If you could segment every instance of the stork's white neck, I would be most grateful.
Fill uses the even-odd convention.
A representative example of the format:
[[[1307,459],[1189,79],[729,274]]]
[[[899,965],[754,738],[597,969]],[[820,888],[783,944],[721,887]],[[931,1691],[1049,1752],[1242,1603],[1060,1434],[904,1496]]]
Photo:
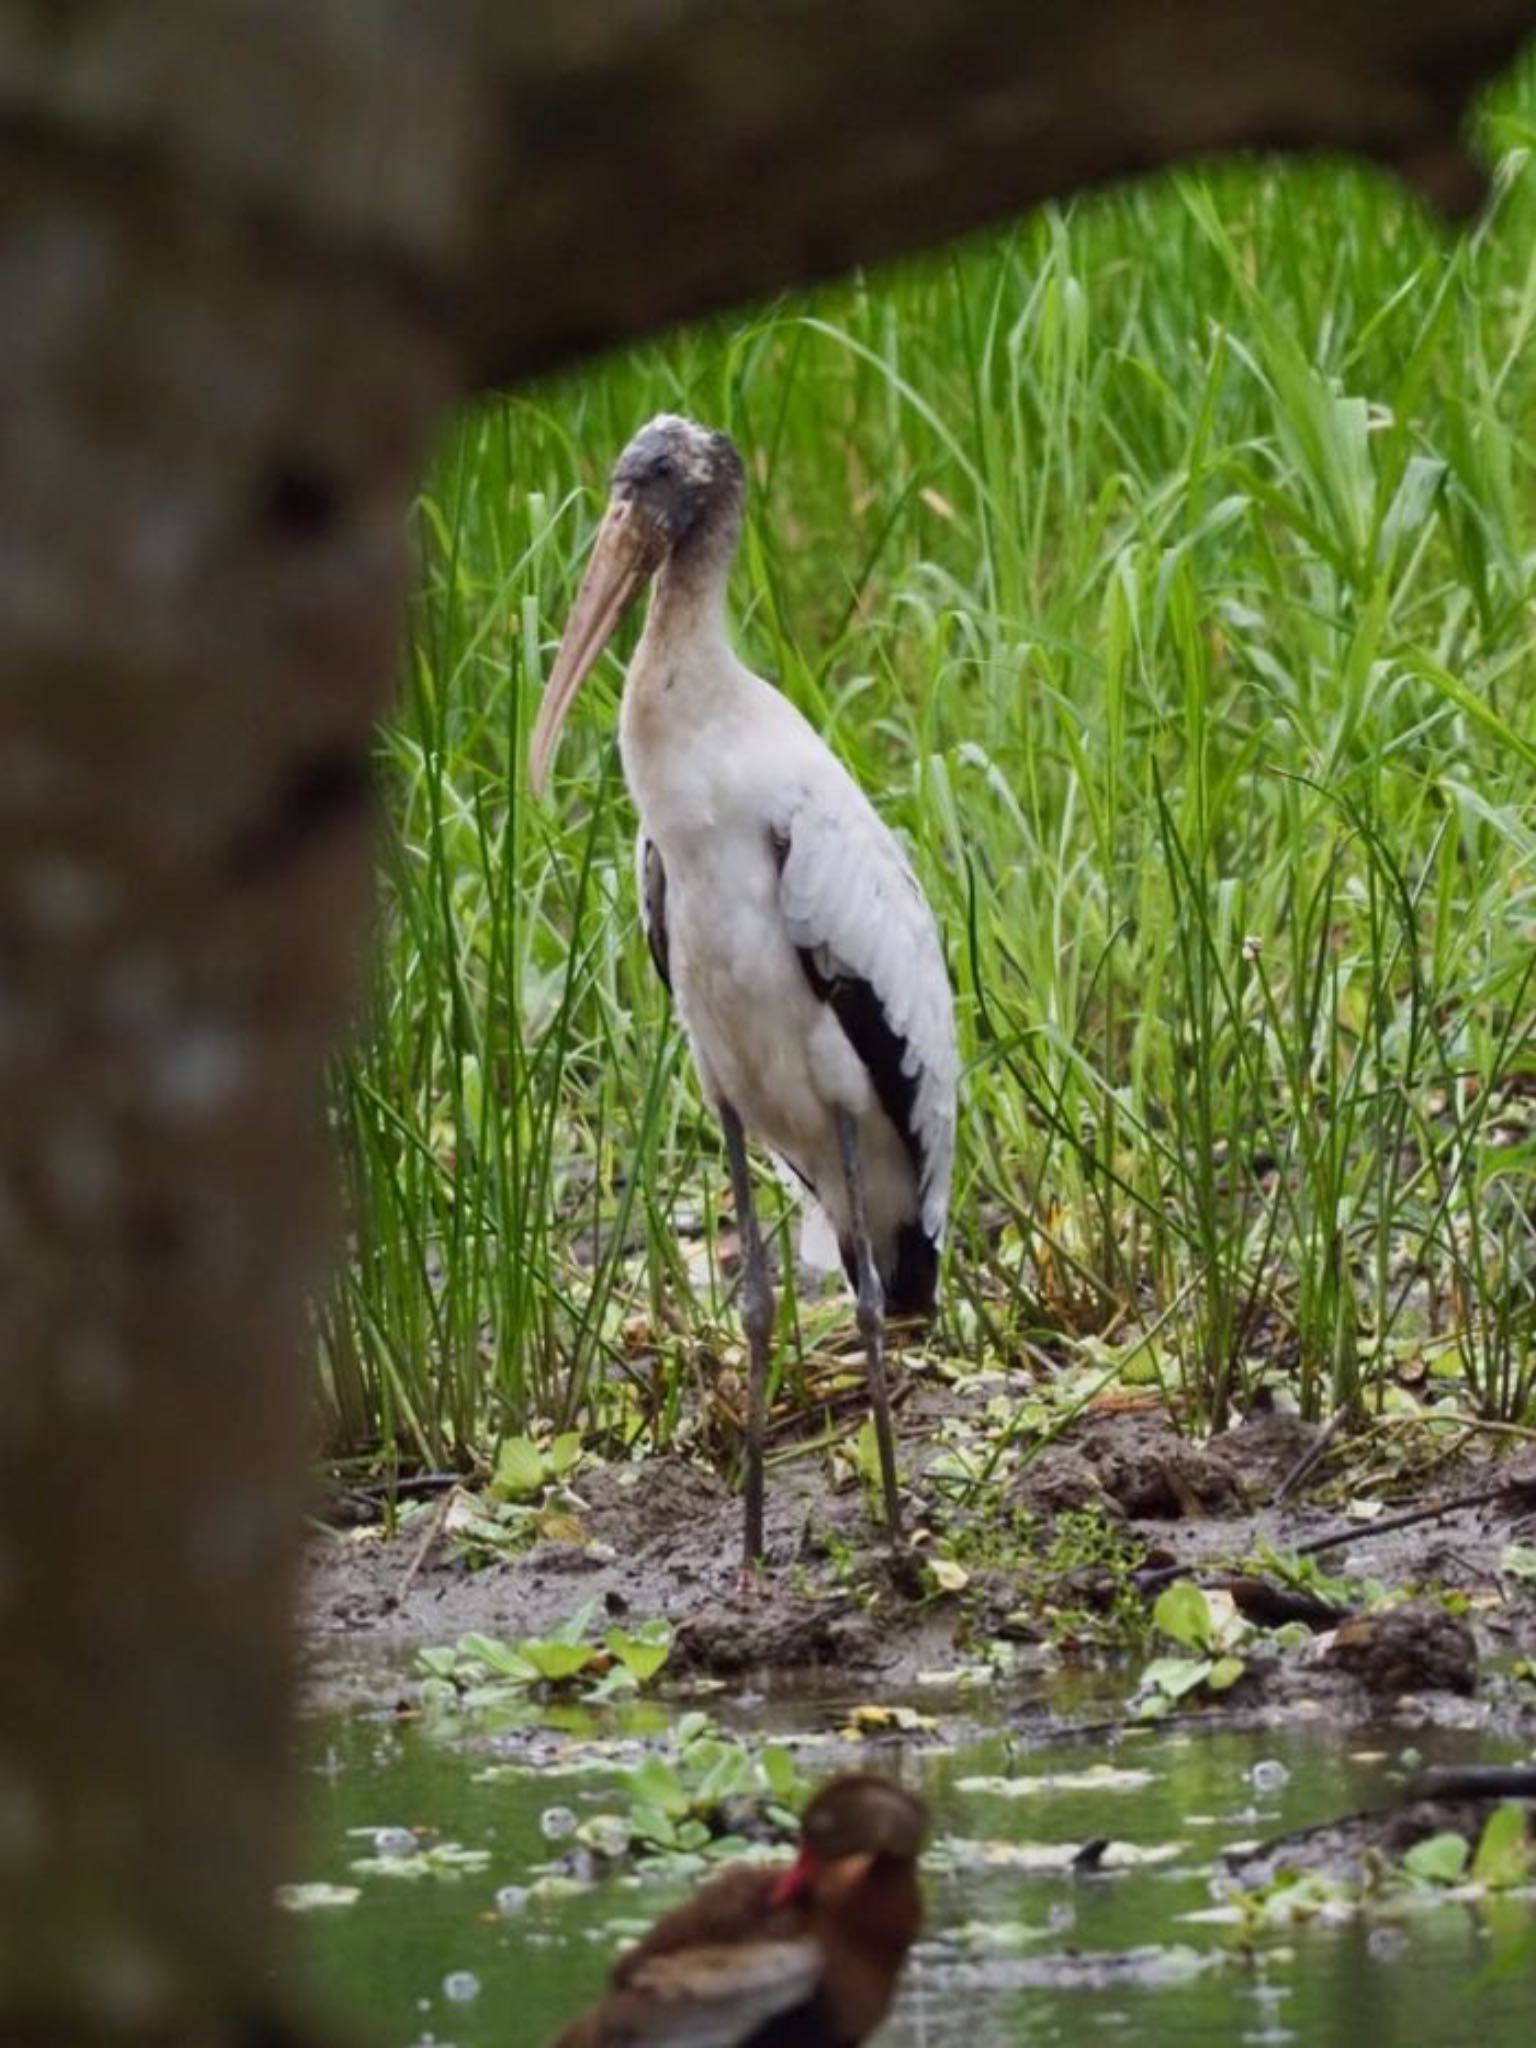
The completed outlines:
[[[720,729],[729,726],[740,706],[743,672],[730,644],[724,607],[729,556],[722,562],[696,558],[665,566],[653,589],[645,628],[627,674],[620,714],[620,737],[626,777],[648,835],[660,846],[665,860],[676,860],[690,843],[702,844],[717,823],[716,773],[721,758]]]
[[[706,555],[679,562],[671,559],[662,566],[653,589],[641,647],[650,655],[687,653],[694,657],[730,649],[726,607],[730,559]]]

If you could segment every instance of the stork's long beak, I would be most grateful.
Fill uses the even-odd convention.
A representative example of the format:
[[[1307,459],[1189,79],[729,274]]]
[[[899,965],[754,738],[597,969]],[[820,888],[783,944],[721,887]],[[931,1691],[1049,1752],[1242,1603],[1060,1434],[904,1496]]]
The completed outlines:
[[[617,497],[610,505],[597,534],[591,556],[542,697],[530,747],[528,781],[535,797],[542,793],[566,716],[581,684],[660,559],[660,548],[637,518],[632,501]]]

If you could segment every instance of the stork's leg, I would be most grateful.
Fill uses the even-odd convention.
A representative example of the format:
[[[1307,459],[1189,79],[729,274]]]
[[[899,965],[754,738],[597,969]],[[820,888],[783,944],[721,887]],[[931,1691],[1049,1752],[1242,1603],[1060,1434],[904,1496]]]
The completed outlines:
[[[764,1441],[770,1343],[774,1325],[774,1300],[753,1198],[744,1129],[736,1110],[726,1101],[719,1105],[736,1211],[742,1258],[742,1319],[749,1346],[749,1365],[744,1518],[744,1570],[762,1559],[764,1545]]]
[[[870,1402],[874,1418],[888,1531],[894,1542],[901,1541],[902,1530],[893,1429],[884,1361],[884,1295],[870,1239],[862,1163],[855,1120],[847,1111],[837,1111],[838,1136],[848,1196],[850,1224],[855,1254],[857,1318],[865,1349]]]

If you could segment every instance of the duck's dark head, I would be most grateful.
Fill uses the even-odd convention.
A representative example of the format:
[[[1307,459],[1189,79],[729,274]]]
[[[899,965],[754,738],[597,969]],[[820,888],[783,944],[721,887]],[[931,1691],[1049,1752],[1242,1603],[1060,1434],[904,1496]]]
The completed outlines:
[[[815,1896],[829,1879],[840,1891],[862,1878],[879,1858],[910,1865],[920,1855],[928,1828],[928,1812],[921,1798],[889,1779],[871,1773],[850,1773],[832,1779],[813,1796],[802,1818],[799,1856],[775,1888],[775,1903],[781,1904],[805,1894]]]
[[[530,784],[536,795],[543,787],[564,720],[583,680],[627,611],[650,579],[666,565],[679,575],[724,576],[739,534],[746,479],[740,455],[728,436],[676,415],[660,415],[641,428],[622,453],[612,473],[610,500],[542,699],[530,749]]]

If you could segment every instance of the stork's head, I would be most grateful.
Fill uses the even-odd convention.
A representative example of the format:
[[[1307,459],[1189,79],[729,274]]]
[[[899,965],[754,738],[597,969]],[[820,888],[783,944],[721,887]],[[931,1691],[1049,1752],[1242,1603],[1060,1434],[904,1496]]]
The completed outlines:
[[[802,1818],[799,1856],[775,1887],[774,1902],[781,1905],[804,1895],[844,1894],[861,1883],[879,1859],[910,1866],[921,1852],[929,1821],[923,1800],[891,1780],[872,1773],[849,1773],[830,1780],[809,1802]]]
[[[739,534],[745,479],[740,454],[727,436],[679,416],[659,415],[640,430],[623,451],[613,471],[609,504],[547,683],[530,748],[530,784],[536,795],[543,787],[565,717],[582,681],[641,590],[665,564],[679,572],[724,573]]]

